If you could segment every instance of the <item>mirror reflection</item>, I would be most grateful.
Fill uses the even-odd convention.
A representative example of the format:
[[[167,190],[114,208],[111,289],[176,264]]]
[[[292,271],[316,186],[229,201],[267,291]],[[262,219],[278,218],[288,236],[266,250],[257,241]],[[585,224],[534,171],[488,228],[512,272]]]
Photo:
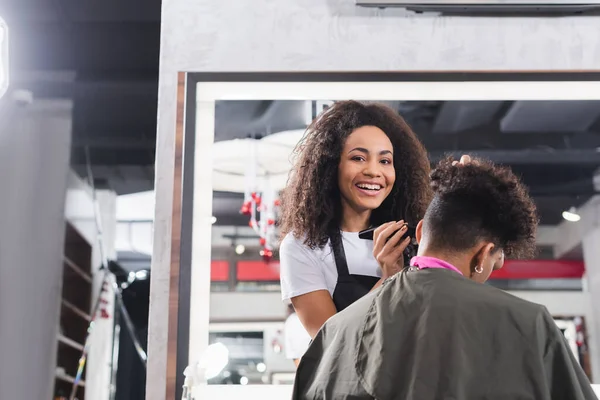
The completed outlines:
[[[292,266],[280,266],[280,245],[282,237],[282,192],[289,183],[289,173],[300,156],[294,151],[305,136],[307,127],[334,103],[328,100],[293,101],[262,100],[258,101],[217,101],[215,112],[215,143],[213,149],[213,209],[210,316],[210,344],[221,343],[228,352],[228,362],[219,373],[209,379],[209,384],[292,384],[297,361],[315,330],[330,314],[323,307],[313,310],[298,298],[319,291],[330,303],[334,314],[340,306],[334,294],[338,287],[339,272],[331,250],[317,255],[315,263],[331,257],[331,263],[324,262],[318,268],[331,268],[331,279],[323,278],[322,286],[310,280],[310,272],[299,271],[294,285],[281,286],[281,270]],[[486,283],[547,306],[551,312],[564,293],[582,292],[583,258],[581,246],[557,250],[555,227],[580,220],[579,210],[600,188],[599,162],[593,154],[600,145],[600,102],[594,101],[394,101],[378,102],[387,110],[403,118],[425,148],[432,166],[449,153],[458,159],[464,154],[474,154],[511,167],[529,188],[540,214],[535,260],[506,260],[503,268],[495,271]],[[342,226],[342,240],[350,273],[372,276],[374,285],[384,273],[372,255],[373,243],[369,240],[348,238],[345,234],[357,230]],[[588,375],[592,375],[587,338],[586,315],[578,311],[571,315],[554,314],[557,325],[563,331],[572,351]],[[387,139],[383,131],[381,149],[372,149],[359,143],[351,149],[340,147],[338,151],[354,151],[350,159],[368,157],[375,151],[378,165],[385,169],[385,143],[392,145],[390,152],[402,153],[396,144]],[[381,190],[385,199],[399,186],[390,181],[356,182],[349,180],[372,202]],[[408,225],[418,222],[419,207],[411,209],[406,202],[426,201],[421,198],[397,195],[404,206],[395,204]],[[364,133],[370,144],[380,132],[369,132]],[[402,218],[385,214],[380,223]],[[415,181],[415,176],[400,179],[396,173],[396,182]],[[341,201],[349,201],[344,188],[340,187]],[[357,263],[373,271],[356,272]],[[355,242],[357,247],[349,257],[348,247]],[[303,218],[303,208],[298,206],[298,218]],[[323,321],[307,316],[320,314]],[[322,201],[317,196],[303,201]],[[415,156],[416,147],[405,158]],[[316,153],[314,163],[322,162]],[[322,183],[326,187],[328,177],[324,176]],[[573,304],[575,311],[585,307]],[[322,304],[320,297],[310,300]],[[306,311],[296,313],[299,306]]]

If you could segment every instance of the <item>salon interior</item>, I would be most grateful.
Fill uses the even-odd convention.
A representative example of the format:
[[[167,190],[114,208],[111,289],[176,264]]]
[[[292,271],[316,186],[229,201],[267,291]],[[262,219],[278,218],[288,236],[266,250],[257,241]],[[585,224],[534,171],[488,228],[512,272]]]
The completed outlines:
[[[510,259],[485,283],[547,308],[591,384],[600,384],[600,68],[600,43],[597,30],[600,20],[593,1],[574,10],[559,0],[551,11],[543,2],[535,9],[483,1],[467,6],[452,2],[357,1],[353,0],[278,2],[260,0],[238,4],[201,0],[79,2],[60,0],[50,3],[10,0],[0,6],[0,186],[0,233],[0,398],[55,399],[290,399],[297,366],[289,356],[288,305],[282,298],[279,261],[281,194],[287,185],[296,150],[311,122],[337,101],[348,100],[383,103],[404,118],[426,148],[432,166],[446,156],[473,155],[510,167],[529,189],[540,215],[534,260]]]

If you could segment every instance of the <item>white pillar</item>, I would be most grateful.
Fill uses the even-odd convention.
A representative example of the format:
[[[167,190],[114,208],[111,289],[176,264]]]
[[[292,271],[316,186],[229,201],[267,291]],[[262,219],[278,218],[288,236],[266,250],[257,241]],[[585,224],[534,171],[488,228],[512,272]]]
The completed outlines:
[[[34,100],[32,104],[19,106],[7,96],[0,103],[0,357],[0,399],[51,399],[53,392],[59,323],[65,225],[64,210],[71,141],[72,102],[64,100]]]
[[[106,400],[110,399],[111,379],[111,363],[113,347],[114,309],[114,292],[112,288],[114,277],[110,274],[107,290],[102,297],[109,302],[105,307],[108,317],[104,319],[98,314],[90,339],[90,348],[86,376],[86,399],[93,400]],[[102,234],[102,242],[105,256],[109,260],[116,260],[115,242],[116,232],[116,192],[109,190],[99,190],[95,193],[101,220]],[[93,303],[100,291],[104,271],[98,271],[103,262],[100,246],[96,236],[94,238],[92,255],[93,269]],[[96,226],[94,220],[94,231]]]
[[[594,383],[600,383],[600,284],[600,225],[594,229],[587,232],[583,238],[583,252],[586,271],[586,284],[590,299],[591,304],[590,311],[592,321],[586,321],[589,335],[588,340],[590,350],[592,373],[592,378]],[[600,205],[597,205],[596,216],[600,216]]]

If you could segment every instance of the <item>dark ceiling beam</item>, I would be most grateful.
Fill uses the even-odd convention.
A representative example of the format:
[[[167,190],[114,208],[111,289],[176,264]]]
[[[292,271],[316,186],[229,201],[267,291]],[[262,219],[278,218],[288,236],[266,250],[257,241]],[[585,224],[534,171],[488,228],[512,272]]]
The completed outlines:
[[[105,166],[136,166],[145,167],[154,165],[154,151],[151,149],[128,149],[120,151],[116,149],[106,148],[90,148],[90,157],[92,165]],[[85,151],[81,148],[73,148],[71,155],[71,165],[86,165],[86,158]]]
[[[224,226],[248,226],[249,222],[249,217],[238,213],[230,213],[232,214],[227,214],[215,215],[216,219],[215,225]]]
[[[492,127],[480,127],[469,131],[456,134],[443,134],[419,133],[419,138],[427,149],[431,151],[450,149],[500,149],[513,150],[527,148],[533,149],[543,147],[547,149],[586,149],[600,147],[600,132],[574,132],[552,133],[532,133],[528,132],[505,134],[498,131]]]
[[[149,133],[147,137],[137,137],[140,135],[128,133],[125,133],[120,135],[96,134],[74,136],[72,140],[72,147],[79,148],[89,147],[96,149],[111,149],[115,150],[136,149],[148,149],[154,151],[156,144],[155,140],[151,139],[154,133]]]
[[[158,82],[158,73],[155,78],[145,80],[129,81],[109,80],[90,82],[45,82],[22,80],[12,80],[10,87],[32,91],[35,98],[58,98],[81,99],[89,98],[91,101],[96,97],[116,97],[150,99],[156,102]]]
[[[160,21],[161,15],[161,0],[135,1],[95,1],[61,0],[40,1],[32,0],[3,0],[2,6],[4,17],[13,23],[24,22],[30,23],[49,22],[78,22],[137,21]]]
[[[76,70],[117,71],[147,70],[151,67],[158,69],[160,46],[160,22],[145,22],[73,23],[42,22],[34,24],[11,24],[11,46],[20,51],[11,53],[11,61],[15,69],[34,70]]]
[[[437,162],[449,154],[458,160],[462,154],[467,154],[487,159],[499,164],[527,164],[550,165],[564,164],[595,165],[600,166],[600,151],[596,149],[577,149],[552,151],[544,150],[484,150],[467,150],[444,152],[434,151],[430,152],[430,158],[433,163]]]

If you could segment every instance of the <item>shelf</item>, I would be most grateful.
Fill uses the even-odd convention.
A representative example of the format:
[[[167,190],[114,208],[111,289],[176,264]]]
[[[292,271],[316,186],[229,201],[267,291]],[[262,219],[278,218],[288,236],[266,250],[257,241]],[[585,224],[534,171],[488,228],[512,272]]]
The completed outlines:
[[[86,273],[77,265],[71,260],[68,257],[64,256],[63,261],[64,259],[64,263],[68,266],[78,275],[89,283],[92,283],[92,279],[91,276]]]
[[[59,342],[60,342],[73,348],[82,351],[84,350],[84,346],[82,344],[78,343],[71,339],[63,335],[59,334],[57,338],[58,338]]]
[[[91,321],[91,316],[69,302],[63,298],[62,303],[64,307],[65,307],[74,313],[87,321]]]
[[[68,375],[56,374],[56,379],[58,379],[72,384],[75,382],[75,378],[71,376]],[[78,384],[78,386],[83,387],[85,387],[85,381],[81,380],[80,380]]]
[[[92,305],[92,292],[94,280],[92,257],[93,247],[77,229],[74,225],[66,220],[65,227],[65,240],[62,255],[62,283],[60,313],[57,329],[59,333],[56,337],[56,354],[54,386],[54,395],[64,397],[64,393],[70,393],[75,382],[76,371],[82,354],[85,349],[85,342],[92,317],[91,313]],[[87,368],[84,368],[77,387],[77,399],[85,400],[86,389],[85,385]]]

